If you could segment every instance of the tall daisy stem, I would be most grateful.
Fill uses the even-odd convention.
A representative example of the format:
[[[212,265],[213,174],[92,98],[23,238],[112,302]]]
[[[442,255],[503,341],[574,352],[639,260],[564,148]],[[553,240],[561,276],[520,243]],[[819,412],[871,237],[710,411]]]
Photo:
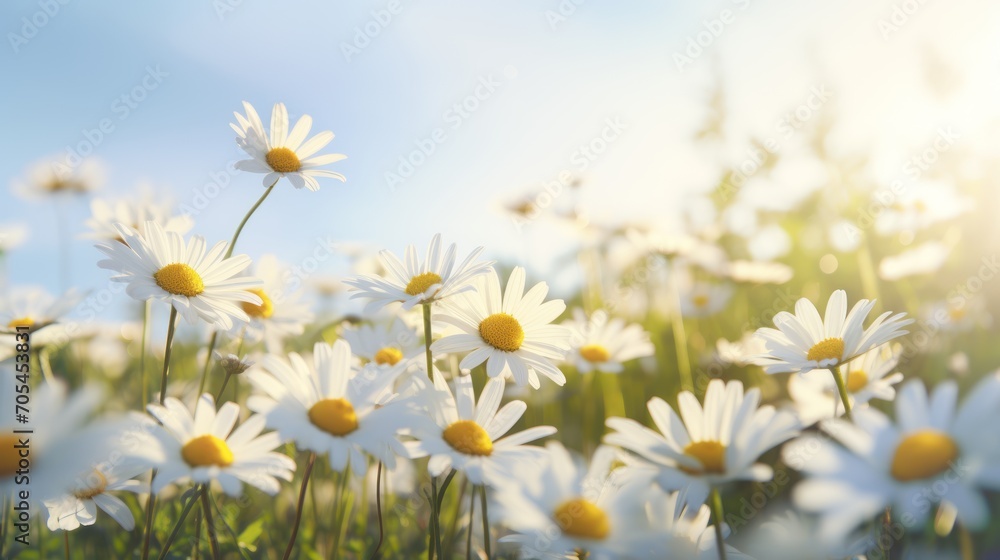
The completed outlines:
[[[64,552],[65,560],[71,560],[69,532],[64,530]]]
[[[213,560],[220,560],[220,554],[218,538],[216,532],[212,513],[208,495],[210,491],[207,484],[203,486],[201,493],[201,503],[211,550]]]
[[[491,559],[491,539],[490,526],[488,516],[486,487],[484,485],[480,487],[480,498],[482,513],[482,522],[484,543],[485,555],[487,560]]]
[[[849,399],[849,396],[844,378],[841,371],[841,366],[838,366],[830,370],[836,383],[840,397],[845,409],[845,415],[849,421],[853,421]]]
[[[146,516],[145,520],[143,545],[141,559],[146,560],[148,559],[156,501],[156,496],[152,489],[152,482],[156,475],[156,469],[152,469],[150,477],[150,490],[146,506]],[[168,543],[163,550],[161,557],[165,554],[171,539],[168,539]]]
[[[672,279],[670,283],[672,287],[674,304],[675,308],[671,314],[671,329],[675,345],[675,352],[681,388],[683,390],[694,392],[694,386],[692,376],[691,367],[688,355],[688,345],[681,307],[680,293],[678,288],[676,279]]]
[[[235,245],[244,227],[250,218],[261,205],[271,192],[277,183],[277,180],[269,186],[264,193],[250,209],[240,222],[230,242],[225,258],[231,257],[235,247]]]
[[[959,539],[961,555],[963,560],[975,560],[975,556],[974,545],[972,537],[969,531],[964,524],[959,523]]]
[[[164,543],[160,554],[157,560],[163,560],[167,555],[170,548],[186,518],[193,507],[198,502],[199,494],[203,491],[199,487],[194,495],[189,497],[184,506],[179,517],[166,541]],[[148,531],[147,534],[147,541],[143,553],[144,560],[148,551]]]
[[[227,372],[221,387],[218,393],[215,398],[216,403],[221,402],[222,397],[230,379],[232,377],[232,373]]]
[[[726,560],[726,550],[723,532],[724,515],[721,494],[717,488],[712,488],[710,500],[714,519],[714,526],[715,530],[718,555],[720,560]]]
[[[432,338],[431,321],[431,310],[429,302],[422,305],[423,309],[423,320],[425,340],[425,349],[427,373],[429,379],[433,380],[433,359],[431,349]]]
[[[213,354],[217,341],[218,335],[218,331],[213,331],[213,332],[208,345],[206,356],[198,392],[195,399],[199,398],[204,392],[209,371],[211,370]]]
[[[472,489],[470,493],[469,512],[469,518],[467,528],[466,556],[466,560],[472,560],[472,540],[474,516],[476,491],[477,486],[472,486]]]
[[[316,457],[315,452],[310,454],[303,476],[298,498],[295,517],[289,541],[283,556],[283,560],[288,560],[291,556],[301,520],[308,484]]]
[[[381,500],[381,489],[383,473],[383,463],[379,460],[376,476],[376,507],[378,523],[378,539],[375,547],[370,557],[371,560],[379,557],[380,551],[384,538],[384,530]]]
[[[159,404],[163,405],[166,397],[167,385],[167,379],[170,363],[172,346],[175,330],[177,314],[177,309],[171,305],[171,310],[168,322],[168,328],[165,349],[163,366],[161,378],[161,384],[159,400]]]
[[[140,357],[141,398],[139,408],[142,412],[148,401],[148,381],[146,367],[146,351],[149,328],[151,309],[151,300],[146,300],[143,307]]]

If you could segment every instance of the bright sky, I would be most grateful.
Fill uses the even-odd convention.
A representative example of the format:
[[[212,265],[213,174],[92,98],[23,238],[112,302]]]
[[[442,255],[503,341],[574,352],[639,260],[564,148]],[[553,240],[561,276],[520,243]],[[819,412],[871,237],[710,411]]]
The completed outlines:
[[[88,142],[86,132],[108,118],[115,128],[92,148],[110,169],[105,194],[125,194],[147,181],[185,205],[233,160],[241,158],[228,125],[243,99],[252,102],[267,120],[272,103],[284,101],[293,118],[310,113],[316,130],[332,130],[337,136],[328,149],[350,157],[332,167],[349,177],[346,184],[326,180],[318,193],[294,190],[285,182],[254,217],[237,247],[254,257],[271,252],[294,264],[311,254],[318,239],[362,241],[399,252],[410,242],[423,247],[436,231],[459,243],[461,252],[486,244],[488,256],[531,266],[529,275],[566,286],[570,276],[551,263],[573,246],[572,232],[540,221],[519,230],[500,207],[535,192],[567,170],[583,177],[582,205],[591,220],[604,223],[645,222],[671,227],[685,194],[712,188],[722,165],[742,162],[750,138],[779,140],[783,154],[794,156],[805,138],[784,136],[781,118],[808,103],[838,110],[828,149],[834,154],[874,153],[873,180],[890,180],[910,154],[931,142],[939,126],[952,126],[985,154],[995,154],[1000,44],[997,3],[984,0],[797,2],[793,0],[727,0],[699,3],[577,0],[519,0],[485,3],[450,1],[342,3],[303,1],[220,0],[195,3],[94,3],[44,0],[0,3],[0,19],[7,40],[0,53],[4,77],[0,177],[13,183],[31,162]],[[51,205],[18,200],[8,190],[0,193],[0,222],[29,225],[30,241],[7,261],[12,283],[40,283],[56,291],[57,222]],[[238,220],[262,192],[259,175],[236,174],[196,217],[195,232],[211,240],[228,239]],[[705,123],[716,76],[725,87],[726,140],[713,144],[691,142],[692,133]],[[809,163],[792,158],[783,180],[759,181],[755,188],[770,201],[793,196],[801,181],[831,181],[808,173]],[[100,254],[81,239],[74,243],[73,280],[85,289],[104,286],[108,273],[95,267]],[[421,144],[435,148],[392,190],[386,179]],[[74,233],[83,233],[88,204],[81,200],[67,204],[65,225]],[[143,96],[129,109],[119,99],[135,90]],[[579,150],[587,144],[603,148],[589,157]],[[329,262],[330,273],[344,264]]]

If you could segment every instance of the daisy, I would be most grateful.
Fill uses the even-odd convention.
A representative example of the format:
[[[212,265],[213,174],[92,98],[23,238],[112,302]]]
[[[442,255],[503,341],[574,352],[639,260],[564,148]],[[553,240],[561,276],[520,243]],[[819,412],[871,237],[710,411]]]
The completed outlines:
[[[25,241],[28,236],[28,229],[22,224],[6,224],[0,225],[0,257],[21,245]]]
[[[486,384],[477,403],[470,375],[459,375],[454,379],[455,389],[454,395],[439,372],[435,368],[433,387],[426,390],[427,408],[433,422],[416,425],[412,433],[417,441],[407,442],[410,458],[429,456],[428,471],[432,476],[437,476],[452,468],[463,473],[472,484],[493,486],[519,462],[537,462],[545,454],[542,448],[523,445],[529,442],[554,434],[556,429],[550,426],[538,426],[504,437],[528,408],[523,401],[515,400],[500,408],[505,384],[503,378],[492,378]],[[414,378],[423,383],[423,378]]]
[[[724,338],[718,339],[716,343],[715,357],[720,362],[724,364],[731,364],[741,367],[745,367],[749,365],[758,365],[759,360],[758,356],[765,351],[764,341],[749,332],[745,332],[739,340],[734,341],[730,341]]]
[[[731,285],[703,282],[696,282],[682,292],[680,300],[681,312],[685,317],[705,317],[713,315],[723,310],[730,300],[734,290]]]
[[[238,161],[235,165],[237,169],[254,173],[264,173],[263,186],[272,186],[282,177],[286,177],[295,188],[306,188],[312,191],[319,190],[318,176],[347,181],[341,173],[318,168],[347,158],[345,154],[314,155],[333,140],[334,134],[329,131],[323,131],[306,140],[312,125],[312,118],[304,114],[289,131],[288,113],[283,103],[275,104],[272,111],[269,135],[265,130],[259,115],[251,104],[243,101],[246,116],[234,111],[237,124],[229,124],[237,134],[236,142],[252,159]]]
[[[260,278],[263,284],[259,287],[249,288],[248,291],[261,299],[261,305],[243,301],[240,306],[250,319],[246,324],[235,324],[229,333],[234,336],[243,336],[250,342],[258,342],[263,340],[268,351],[277,352],[285,339],[301,335],[305,329],[305,325],[313,321],[314,316],[308,305],[300,301],[301,291],[292,289],[290,268],[273,255],[265,254],[255,263],[253,276]]]
[[[158,493],[171,483],[192,481],[196,484],[205,484],[216,480],[226,494],[235,497],[240,495],[243,481],[271,495],[276,494],[280,488],[278,479],[291,480],[295,464],[290,457],[271,451],[281,445],[277,432],[260,435],[265,426],[265,417],[254,414],[234,430],[241,408],[234,402],[225,402],[217,412],[213,397],[206,393],[198,400],[194,415],[176,398],[167,398],[164,405],[149,404],[146,410],[163,425],[155,433],[159,441],[157,473],[152,483],[152,492]]]
[[[659,433],[627,418],[609,418],[606,423],[614,432],[605,436],[605,443],[619,446],[636,454],[657,471],[657,481],[667,492],[686,488],[691,505],[703,504],[711,489],[729,481],[740,480],[767,481],[773,477],[773,468],[761,463],[755,463],[764,452],[796,435],[800,427],[794,414],[777,411],[771,406],[758,407],[761,391],[755,387],[744,394],[743,384],[738,381],[725,383],[717,379],[708,383],[704,409],[691,392],[685,391],[678,394],[679,417],[667,403],[656,396],[648,402],[647,407]]]
[[[739,534],[748,534],[749,538],[745,539],[742,548],[756,557],[771,560],[866,560],[865,553],[876,546],[870,536],[866,538],[860,533],[834,543],[823,543],[817,537],[817,522],[814,517],[799,514],[783,503],[775,506],[780,510],[766,513],[761,523]]]
[[[912,323],[913,319],[904,319],[905,313],[892,314],[887,311],[873,321],[866,330],[862,325],[876,302],[862,299],[847,313],[847,298],[844,290],[837,290],[831,296],[826,309],[825,319],[821,319],[814,305],[804,298],[797,301],[794,315],[783,311],[774,316],[774,323],[777,329],[763,328],[757,330],[756,335],[764,340],[767,352],[762,358],[765,363],[764,368],[767,373],[806,372],[816,369],[835,368],[852,360],[869,350],[907,333],[902,327]]]
[[[974,208],[974,200],[960,194],[952,185],[936,182],[922,182],[911,186],[901,193],[891,206],[885,207],[882,201],[873,202],[883,209],[879,214],[875,222],[875,229],[881,235],[888,235],[902,232],[922,230],[941,222],[954,219]]]
[[[434,342],[431,348],[433,352],[469,352],[459,364],[461,369],[471,369],[486,361],[487,374],[492,378],[511,375],[518,386],[529,385],[537,389],[540,385],[538,374],[542,374],[561,386],[566,383],[565,376],[552,362],[563,359],[569,347],[570,330],[566,327],[549,324],[565,310],[565,303],[561,300],[543,301],[548,292],[548,286],[542,281],[525,293],[525,270],[516,266],[509,277],[505,291],[501,292],[499,276],[492,269],[484,279],[477,279],[476,291],[456,298],[443,308],[438,319],[461,330],[461,334],[446,336]]]
[[[388,323],[382,322],[371,324],[352,325],[345,323],[340,336],[350,344],[353,353],[364,360],[377,365],[391,367],[404,360],[415,357],[424,351],[423,344],[419,334],[415,328],[406,324],[401,318],[395,317]]]
[[[262,298],[247,290],[261,285],[260,280],[236,276],[251,263],[246,254],[223,258],[227,248],[226,242],[220,242],[207,251],[204,238],[196,236],[186,243],[178,233],[164,231],[156,222],[146,222],[144,234],[124,225],[117,226],[124,243],[115,242],[97,245],[98,249],[109,258],[99,262],[98,266],[118,272],[111,280],[128,283],[125,291],[132,297],[141,301],[155,299],[167,301],[191,324],[200,318],[225,330],[232,329],[234,320],[246,322],[250,319],[240,303],[263,305]]]
[[[569,453],[560,443],[551,442],[546,445],[545,464],[516,463],[508,477],[501,478],[495,495],[497,516],[514,534],[502,537],[499,542],[519,544],[522,558],[564,558],[576,551],[585,551],[587,559],[610,560],[628,556],[639,537],[644,537],[645,518],[642,503],[649,486],[641,483],[623,484],[615,481],[611,470],[615,454],[612,448],[600,447],[588,469],[580,468]]]
[[[931,274],[941,269],[951,252],[951,248],[947,244],[936,241],[931,241],[893,256],[888,256],[882,259],[879,264],[879,277],[887,281],[894,281],[912,276]]]
[[[69,290],[57,298],[40,286],[16,286],[6,290],[0,298],[0,331],[7,332],[16,332],[17,327],[30,327],[33,336],[42,329],[58,321],[69,312],[82,300],[85,295],[74,289]]]
[[[821,422],[822,429],[841,445],[818,435],[804,436],[786,445],[783,451],[784,462],[808,476],[792,492],[797,507],[820,516],[820,536],[833,543],[855,528],[880,514],[888,506],[893,507],[893,517],[909,527],[922,526],[935,504],[942,503],[954,508],[961,523],[973,530],[984,528],[990,517],[983,490],[1000,490],[1000,441],[984,435],[983,428],[1000,423],[1000,373],[995,373],[980,381],[958,407],[958,385],[952,381],[943,382],[929,395],[920,380],[909,381],[900,391],[895,401],[896,423],[892,423],[885,415],[873,408],[859,409],[852,424],[838,418]]]
[[[456,245],[451,243],[443,255],[441,251],[441,237],[438,233],[432,240],[424,260],[419,262],[414,245],[406,247],[405,264],[389,251],[380,251],[379,257],[386,272],[384,276],[374,275],[362,275],[344,282],[356,292],[351,297],[372,299],[364,308],[367,314],[394,302],[401,302],[403,310],[407,310],[418,304],[427,304],[474,289],[472,279],[490,271],[493,261],[473,263],[483,251],[482,247],[477,248],[455,269]]]
[[[696,508],[689,505],[689,501],[683,492],[674,492],[666,495],[660,488],[641,485],[644,495],[650,528],[642,546],[634,546],[631,558],[642,559],[657,557],[666,560],[716,560],[720,557],[716,541],[715,526],[709,525],[711,517],[710,509],[706,504]],[[728,544],[725,547],[727,560],[754,560]],[[723,534],[728,536],[729,530],[725,527]]]
[[[299,448],[327,455],[332,469],[344,472],[349,463],[357,477],[364,477],[368,455],[382,462],[390,469],[395,468],[397,455],[406,455],[407,451],[397,437],[398,432],[414,423],[417,414],[411,401],[387,400],[383,395],[405,368],[405,363],[390,370],[366,370],[356,376],[352,375],[350,345],[342,339],[331,345],[319,342],[315,345],[311,364],[294,352],[283,358],[268,354],[261,361],[259,366],[246,374],[251,382],[263,395],[252,396],[247,403],[249,408],[265,417],[268,426],[276,430],[285,441],[294,441]]]
[[[104,165],[94,158],[85,159],[74,166],[67,165],[58,156],[34,163],[28,168],[25,179],[15,184],[14,191],[26,199],[39,199],[49,196],[57,196],[69,194],[85,194],[98,189],[105,181],[105,172]]]
[[[873,399],[892,401],[896,393],[894,386],[903,380],[903,374],[894,371],[902,352],[901,346],[896,344],[891,347],[886,345],[872,349],[847,364],[845,374],[845,381],[852,410],[856,407],[865,406]],[[844,415],[844,407],[838,395],[838,389],[831,376],[791,375],[788,384],[788,390],[803,425],[811,425],[820,420]]]
[[[576,308],[573,312],[573,319],[562,324],[571,330],[571,350],[566,359],[571,363],[583,374],[594,370],[611,373],[619,373],[624,370],[623,362],[652,355],[655,350],[647,334],[639,324],[626,325],[624,321],[618,318],[610,320],[605,312],[598,310],[588,318],[582,309]]]
[[[45,501],[48,528],[53,531],[60,530],[71,531],[83,526],[94,525],[99,508],[111,517],[125,530],[131,531],[135,525],[133,516],[128,506],[121,499],[109,493],[115,491],[124,491],[140,494],[148,492],[148,485],[133,478],[149,470],[146,466],[123,467],[119,464],[96,465],[76,477],[72,491],[58,498]]]
[[[734,282],[756,284],[783,284],[791,280],[795,272],[790,266],[777,262],[768,262],[741,260],[736,260],[728,263],[725,274]]]
[[[91,201],[91,217],[87,219],[86,224],[92,231],[85,237],[101,240],[122,241],[117,224],[124,224],[134,229],[141,229],[147,221],[156,222],[165,231],[171,231],[183,235],[189,232],[195,223],[189,215],[174,213],[172,203],[167,200],[155,200],[150,191],[145,191],[139,197],[129,198],[121,198],[116,200],[97,198]]]

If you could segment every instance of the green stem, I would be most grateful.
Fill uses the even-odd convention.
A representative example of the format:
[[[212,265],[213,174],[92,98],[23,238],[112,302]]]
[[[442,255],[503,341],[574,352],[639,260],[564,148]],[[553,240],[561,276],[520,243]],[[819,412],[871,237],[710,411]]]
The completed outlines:
[[[711,507],[715,521],[714,525],[718,555],[720,560],[726,560],[726,548],[723,533],[724,514],[723,509],[723,505],[721,495],[717,488],[713,488],[711,492]]]
[[[378,523],[378,540],[369,560],[373,560],[378,557],[384,538],[384,531],[382,510],[381,503],[381,486],[383,474],[383,464],[380,460],[377,467],[376,490],[376,507]]]
[[[429,302],[422,305],[423,309],[423,320],[425,340],[425,350],[427,373],[429,379],[433,380],[433,359],[431,349],[432,338],[431,321],[431,310]]]
[[[681,303],[679,291],[676,285],[676,280],[671,280],[674,299],[675,308],[671,316],[671,328],[675,346],[675,352],[680,380],[681,389],[694,392],[694,387],[690,363],[688,353],[687,340],[681,308]]]
[[[345,498],[349,479],[349,475],[351,471],[350,462],[348,463],[340,474],[340,478],[336,489],[335,500],[335,517],[333,558],[336,560],[340,554],[340,545],[344,531],[344,525],[349,512],[349,504]]]
[[[141,559],[147,560],[149,552],[154,514],[156,502],[156,496],[152,489],[152,482],[156,475],[156,469],[152,469],[150,477],[150,490],[146,507],[146,515],[144,531],[144,538]],[[166,549],[169,545],[163,549],[165,554]]]
[[[220,553],[218,539],[216,532],[208,496],[209,492],[208,484],[202,486],[201,497],[202,508],[213,560],[220,560]]]
[[[192,508],[198,501],[198,494],[202,492],[202,489],[198,489],[195,494],[190,497],[185,504],[178,519],[164,544],[160,554],[157,560],[163,560],[166,556],[184,521]],[[144,548],[143,555],[145,559],[148,551],[148,531],[147,533],[147,543]]]
[[[841,366],[837,366],[837,367],[830,369],[836,383],[840,397],[845,409],[845,415],[849,420],[853,422],[849,397],[845,381],[841,372]]]
[[[71,560],[70,548],[69,531],[63,531],[64,535],[64,550],[65,560]]]
[[[288,560],[291,555],[300,525],[308,484],[316,457],[315,453],[310,453],[305,471],[304,471],[299,493],[295,516],[289,541],[283,556],[283,560]]]
[[[207,379],[209,371],[210,371],[213,357],[213,351],[217,343],[218,331],[214,331],[210,339],[205,360],[198,392],[196,396],[196,400],[204,393]]]
[[[484,546],[486,559],[489,560],[491,556],[491,538],[490,527],[488,517],[486,486],[480,486],[480,492],[482,515],[482,524],[484,536]]]
[[[471,552],[472,548],[472,540],[475,503],[476,491],[477,487],[473,486],[470,494],[469,513],[469,517],[467,529],[466,560],[471,560],[472,558]]]
[[[229,246],[224,258],[228,258],[232,256],[236,243],[244,227],[249,219],[269,195],[277,183],[277,180],[269,186],[264,193],[250,209],[240,222],[229,244]]]
[[[216,403],[220,402],[225,390],[233,373],[227,372],[222,385],[218,393],[215,398]]]
[[[172,345],[176,325],[177,309],[171,305],[171,310],[168,322],[168,329],[165,347],[165,352],[161,380],[161,387],[159,399],[160,405],[163,405],[166,397],[167,385],[167,379],[171,357]]]
[[[963,560],[974,560],[975,558],[974,545],[971,534],[964,524],[959,523],[959,539],[961,554]]]
[[[151,310],[151,300],[146,300],[143,307],[140,357],[141,397],[140,406],[140,411],[144,411],[145,406],[148,401],[148,381],[146,367],[146,351],[149,328],[149,318]]]
[[[434,558],[436,551],[441,551],[437,545],[439,539],[438,535],[439,529],[437,525],[439,519],[439,515],[437,510],[438,506],[438,502],[437,498],[438,492],[437,477],[431,477],[431,493],[429,497],[431,504],[431,518],[429,524],[429,533],[428,560]]]

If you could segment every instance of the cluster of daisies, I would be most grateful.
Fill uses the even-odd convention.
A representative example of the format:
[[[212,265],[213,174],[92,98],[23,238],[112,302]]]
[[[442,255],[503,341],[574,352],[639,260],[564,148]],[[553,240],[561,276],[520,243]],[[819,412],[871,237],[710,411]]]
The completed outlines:
[[[652,360],[657,351],[644,327],[600,310],[567,309],[543,281],[529,286],[526,270],[517,266],[504,277],[479,247],[460,260],[456,247],[435,236],[422,256],[412,244],[401,258],[382,250],[375,270],[343,281],[373,320],[339,325],[336,334],[304,351],[289,351],[315,318],[288,283],[287,268],[275,257],[232,254],[244,226],[282,177],[297,188],[319,189],[318,178],[345,178],[322,167],[345,158],[340,154],[316,155],[334,139],[329,131],[310,136],[312,118],[303,115],[292,127],[284,104],[275,104],[268,129],[250,103],[232,125],[238,145],[250,156],[236,167],[262,176],[266,191],[243,219],[229,243],[187,235],[194,223],[147,196],[128,202],[95,201],[89,226],[105,258],[99,262],[149,316],[153,304],[165,303],[169,313],[163,354],[153,352],[147,320],[139,328],[143,409],[97,415],[106,399],[87,384],[73,393],[47,363],[46,349],[83,336],[60,323],[82,296],[69,292],[57,301],[29,291],[11,291],[0,308],[9,335],[18,327],[29,327],[45,380],[33,388],[31,497],[44,507],[48,529],[69,531],[95,523],[101,510],[128,531],[138,520],[122,496],[132,492],[143,509],[141,557],[165,556],[176,538],[153,535],[165,499],[184,504],[174,525],[205,522],[213,557],[221,555],[214,522],[219,494],[240,498],[249,486],[274,497],[286,489],[298,496],[284,558],[295,554],[301,517],[317,460],[344,479],[376,477],[375,501],[416,467],[432,484],[419,515],[427,557],[450,558],[455,534],[445,530],[445,501],[456,501],[468,540],[490,557],[495,545],[526,558],[624,559],[629,558],[746,558],[729,536],[746,518],[725,508],[725,496],[752,485],[787,484],[786,466],[797,471],[791,495],[799,513],[782,526],[801,522],[811,539],[809,554],[826,559],[873,553],[894,525],[920,532],[931,517],[937,529],[981,530],[990,518],[985,493],[1000,489],[1000,447],[976,432],[1000,422],[1000,375],[988,375],[959,402],[957,384],[945,381],[929,392],[919,379],[903,383],[898,342],[912,320],[888,311],[870,319],[877,302],[862,299],[849,308],[844,290],[831,294],[823,317],[807,298],[737,342],[719,340],[718,359],[772,374],[790,373],[791,407],[765,405],[763,392],[735,380],[693,378],[686,357],[677,356],[680,393],[650,398],[647,423],[617,415],[606,419],[607,434],[586,460],[560,443],[555,426],[528,425],[530,395],[567,385],[567,374],[615,377],[631,360]],[[691,237],[657,238],[632,232],[638,244],[668,259],[676,350],[685,349],[682,317],[711,317],[725,308],[734,291],[730,283],[695,281],[689,270],[713,270],[730,281],[782,283],[788,276],[780,265],[717,259],[713,246]],[[172,347],[179,317],[210,332],[200,376],[171,368]],[[18,489],[17,425],[10,410],[1,420],[0,486],[8,497]],[[246,380],[252,391],[243,401],[225,391],[231,378]],[[158,390],[146,390],[146,360],[160,371]],[[205,391],[211,373],[226,374],[218,392]],[[894,419],[870,405],[876,400],[894,402]],[[454,497],[455,488],[472,490],[467,505]],[[13,356],[4,356],[7,375],[14,376]],[[478,509],[482,533],[472,523]]]

